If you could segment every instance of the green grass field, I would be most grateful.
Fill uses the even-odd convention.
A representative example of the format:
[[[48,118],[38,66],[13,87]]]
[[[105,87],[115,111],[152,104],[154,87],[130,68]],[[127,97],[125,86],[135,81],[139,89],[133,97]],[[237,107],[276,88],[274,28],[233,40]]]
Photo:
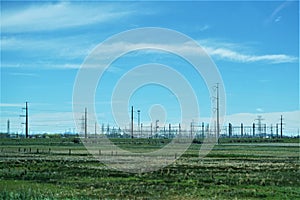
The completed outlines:
[[[193,143],[187,151],[175,163],[155,172],[132,174],[113,170],[102,164],[86,151],[85,147],[81,144],[74,143],[72,138],[32,139],[4,139],[0,140],[0,199],[263,199],[300,199],[299,140],[285,140],[266,143],[262,141],[258,142],[221,140],[205,158],[199,159],[198,154],[201,144]],[[160,148],[168,142],[168,140],[116,139],[112,141],[122,148],[135,151],[142,149],[154,150]]]

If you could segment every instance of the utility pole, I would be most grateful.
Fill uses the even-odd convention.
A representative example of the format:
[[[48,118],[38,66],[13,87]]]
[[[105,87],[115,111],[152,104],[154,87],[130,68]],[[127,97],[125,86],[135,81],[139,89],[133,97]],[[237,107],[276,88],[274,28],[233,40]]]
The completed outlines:
[[[133,138],[133,114],[134,110],[132,105],[131,110],[131,138]]]
[[[7,133],[9,136],[10,132],[10,120],[8,118],[7,123]]]
[[[216,96],[212,98],[216,100],[216,107],[214,109],[216,112],[216,119],[217,117],[216,122],[215,131],[217,142],[219,139],[220,129],[219,124],[220,126],[219,117],[219,83],[216,83],[216,86],[214,86],[214,89],[216,89]]]
[[[202,122],[202,138],[204,138],[204,122]]]
[[[191,122],[190,127],[190,137],[192,140],[193,136],[193,122]]]
[[[85,108],[85,113],[84,124],[84,128],[85,138],[87,138],[87,108]]]
[[[137,110],[138,116],[138,127],[140,127],[140,110]]]
[[[280,129],[281,139],[283,136],[283,117],[281,114],[280,123]]]
[[[229,138],[233,137],[232,136],[232,125],[233,124],[229,123],[228,130],[229,134]]]
[[[25,137],[28,138],[29,134],[28,118],[28,102],[26,102],[25,105],[26,106],[21,109],[25,110],[25,115],[20,115],[20,117],[25,117]],[[24,124],[23,122],[22,124]]]
[[[158,124],[159,120],[156,120],[155,127],[155,133],[157,134],[159,126]]]
[[[181,138],[181,126],[180,122],[178,126],[179,128],[179,135]]]
[[[26,114],[26,120],[25,118],[26,122],[25,121],[26,124],[26,138],[28,138],[29,134],[28,118],[28,102],[26,102],[26,107],[25,108],[26,112],[25,116]]]
[[[241,136],[242,138],[244,134],[243,133],[243,129],[244,131],[243,127],[243,123],[241,123]]]
[[[220,131],[219,122],[219,84],[218,82],[216,87],[217,91],[217,138],[219,138]]]
[[[169,122],[169,140],[171,137],[171,124]]]

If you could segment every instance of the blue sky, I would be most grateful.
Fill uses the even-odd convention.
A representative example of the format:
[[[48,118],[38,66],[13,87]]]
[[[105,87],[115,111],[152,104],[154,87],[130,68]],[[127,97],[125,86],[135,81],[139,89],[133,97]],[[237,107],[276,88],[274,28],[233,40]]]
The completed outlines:
[[[35,2],[1,1],[1,118],[0,131],[5,132],[7,119],[11,119],[11,132],[23,132],[21,113],[25,101],[29,101],[30,111],[30,129],[33,133],[42,132],[61,132],[75,128],[72,113],[72,98],[74,82],[79,68],[89,54],[97,45],[113,35],[131,29],[147,27],[158,27],[172,29],[190,37],[199,43],[214,61],[222,77],[226,93],[226,105],[227,121],[252,123],[257,115],[263,115],[267,123],[278,124],[281,113],[285,117],[286,129],[296,130],[299,126],[299,1],[238,1],[160,2],[55,2]],[[202,78],[196,75],[184,60],[176,56],[162,52],[145,52],[141,51],[127,54],[115,61],[106,73],[98,86],[95,99],[98,119],[98,123],[113,123],[110,105],[111,94],[115,85],[122,75],[137,65],[154,62],[170,65],[180,72],[192,85],[200,102],[201,118],[206,119],[211,115],[211,98]],[[180,112],[176,98],[168,89],[153,85],[148,85],[135,92],[129,102],[141,111],[141,118],[146,124],[151,120],[148,112],[154,105],[161,104],[167,114],[156,117],[167,123],[177,123]],[[180,65],[186,67],[180,70]]]

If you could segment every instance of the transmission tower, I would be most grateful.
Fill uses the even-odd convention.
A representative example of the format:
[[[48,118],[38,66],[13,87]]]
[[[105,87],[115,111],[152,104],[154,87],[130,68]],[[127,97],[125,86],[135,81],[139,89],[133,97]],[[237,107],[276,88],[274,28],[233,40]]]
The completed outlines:
[[[257,123],[258,125],[258,131],[260,136],[261,136],[262,130],[262,120],[265,120],[262,118],[263,117],[259,115],[256,120],[255,118],[255,120],[259,122]]]

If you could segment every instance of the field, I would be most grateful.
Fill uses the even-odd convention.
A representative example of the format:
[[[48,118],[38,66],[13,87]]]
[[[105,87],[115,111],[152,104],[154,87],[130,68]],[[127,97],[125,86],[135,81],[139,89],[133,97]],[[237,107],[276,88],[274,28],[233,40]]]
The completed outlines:
[[[8,139],[2,138],[0,142],[0,199],[263,199],[300,199],[299,139],[289,139],[270,142],[259,140],[221,140],[205,158],[199,160],[198,153],[201,143],[196,141],[175,163],[155,172],[132,174],[113,170],[102,164],[86,151],[85,147],[71,138]],[[155,140],[129,139],[116,139],[112,140],[122,148],[137,151],[141,149],[158,149],[170,141],[159,139]]]

